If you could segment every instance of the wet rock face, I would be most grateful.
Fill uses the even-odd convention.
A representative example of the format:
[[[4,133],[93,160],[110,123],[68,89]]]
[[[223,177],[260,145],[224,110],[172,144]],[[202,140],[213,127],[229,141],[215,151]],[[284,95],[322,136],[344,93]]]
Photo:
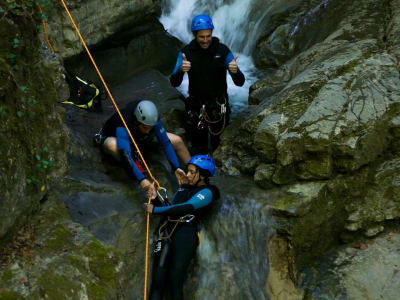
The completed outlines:
[[[251,174],[259,185],[268,188],[278,186],[289,194],[274,202],[272,206],[275,215],[282,219],[280,230],[293,244],[296,264],[304,266],[336,244],[349,233],[372,236],[382,231],[387,221],[399,218],[396,179],[400,171],[397,167],[400,88],[398,61],[399,6],[391,2],[372,1],[313,1],[310,9],[282,27],[268,40],[261,41],[259,50],[265,61],[269,60],[279,67],[276,71],[254,84],[249,98],[258,105],[251,107],[224,132],[221,146],[216,153],[216,158],[223,170],[230,174]],[[294,45],[275,55],[268,50],[263,54],[261,47],[272,49],[279,37],[281,45]],[[281,33],[285,30],[290,33],[299,24],[305,24],[298,27],[293,35]],[[320,185],[318,192],[309,186]],[[296,41],[295,35],[303,37]]]
[[[2,10],[0,14],[0,34],[2,41],[0,51],[0,187],[1,191],[0,200],[0,239],[10,236],[19,229],[26,219],[38,206],[40,202],[45,196],[54,181],[58,180],[66,172],[66,158],[65,151],[68,140],[63,127],[62,111],[55,105],[62,95],[61,90],[65,87],[65,83],[60,72],[61,67],[59,61],[53,57],[50,60],[49,53],[40,48],[37,27],[40,21],[37,10],[24,4],[8,5],[1,3]]]
[[[96,239],[82,226],[71,221],[64,205],[58,195],[50,194],[47,200],[41,207],[36,216],[31,219],[29,227],[23,228],[17,235],[12,245],[2,251],[2,265],[0,272],[1,299],[39,299],[44,298],[55,299],[60,298],[83,299],[116,299],[121,296],[120,283],[123,265],[120,259],[120,253],[111,248],[106,247]]]
[[[305,289],[305,299],[377,299],[381,298],[388,299],[397,299],[400,287],[399,268],[399,253],[398,249],[400,244],[399,231],[390,229],[376,238],[355,242],[341,247],[330,253],[329,257],[325,256],[323,260],[312,268],[309,268],[303,271],[304,280],[308,285]]]
[[[104,78],[109,84],[120,83],[128,79],[132,74],[136,74],[150,68],[156,68],[167,73],[172,71],[178,50],[179,41],[166,33],[163,27],[158,20],[160,13],[160,1],[98,1],[68,1],[68,7]],[[44,8],[48,21],[49,39],[57,52],[65,59],[66,67],[71,71],[83,77],[101,83],[76,32],[63,6],[58,3]]]
[[[75,0],[66,2],[68,8],[88,46],[91,47],[108,38],[122,28],[134,26],[143,25],[144,16],[155,15],[159,13],[158,1],[153,1],[149,0],[143,1],[105,1],[91,0],[87,1],[79,0]],[[57,52],[64,57],[69,57],[78,54],[84,50],[72,24],[61,2],[43,7],[49,22],[48,30],[49,38]]]

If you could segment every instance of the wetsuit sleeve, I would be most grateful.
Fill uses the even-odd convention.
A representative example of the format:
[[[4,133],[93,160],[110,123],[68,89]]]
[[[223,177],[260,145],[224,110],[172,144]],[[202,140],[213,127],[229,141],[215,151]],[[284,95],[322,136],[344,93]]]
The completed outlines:
[[[182,63],[183,59],[182,52],[179,52],[176,64],[174,69],[170,77],[170,82],[173,87],[175,87],[179,86],[182,82],[184,76],[184,72],[182,72],[178,69],[182,66]]]
[[[193,212],[210,204],[212,200],[212,191],[208,188],[204,188],[191,197],[189,200],[184,203],[169,205],[171,206],[159,207],[154,207],[153,214],[157,214],[171,216],[184,216],[182,215],[193,213]]]
[[[160,143],[163,147],[165,153],[170,164],[174,171],[179,168],[179,162],[175,152],[169,139],[166,131],[161,120],[159,120],[156,124],[154,128],[157,138]]]
[[[233,81],[236,86],[243,86],[245,79],[244,75],[238,67],[238,71],[236,74],[229,72],[229,64],[234,58],[234,57],[231,51],[229,53],[226,58],[225,63],[226,68],[227,68],[229,73],[232,78]]]
[[[133,173],[139,182],[146,178],[145,177],[145,176],[138,168],[135,161],[133,160],[131,150],[129,137],[128,133],[126,129],[122,127],[117,127],[116,131],[117,147],[119,151],[125,157],[121,157],[121,159],[125,159],[128,160],[127,162],[131,167]]]

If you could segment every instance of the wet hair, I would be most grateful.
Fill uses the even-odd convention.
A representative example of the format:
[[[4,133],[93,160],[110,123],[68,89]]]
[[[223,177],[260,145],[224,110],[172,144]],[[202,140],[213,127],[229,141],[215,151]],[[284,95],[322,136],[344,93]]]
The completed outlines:
[[[196,166],[195,166],[196,168],[199,172],[200,176],[203,176],[204,178],[204,182],[207,184],[209,184],[209,178],[211,175],[209,171],[207,170],[202,169]]]

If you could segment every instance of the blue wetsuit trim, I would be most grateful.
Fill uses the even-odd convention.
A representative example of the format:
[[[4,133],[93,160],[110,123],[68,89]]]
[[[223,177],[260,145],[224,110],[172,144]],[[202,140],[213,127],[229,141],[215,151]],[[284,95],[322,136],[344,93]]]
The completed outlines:
[[[164,214],[168,215],[168,212],[182,206],[190,205],[193,210],[197,210],[206,206],[210,204],[212,200],[212,195],[213,197],[211,190],[208,188],[204,188],[191,197],[189,200],[183,203],[177,204],[173,204],[169,206],[158,207],[154,207],[153,212],[155,214]],[[176,194],[174,194],[171,199],[172,204],[173,203],[175,195]]]
[[[179,168],[179,162],[175,152],[169,139],[166,131],[161,120],[158,120],[158,121],[154,127],[155,133],[160,144],[162,145],[168,160],[172,166],[174,170],[172,171],[174,171]]]
[[[225,65],[229,72],[229,64],[234,58],[234,54],[233,56],[232,52],[229,52],[229,53],[226,58],[225,63]],[[242,73],[241,71],[238,66],[238,72],[235,74],[234,74],[230,72],[228,73],[232,76],[230,77],[235,76],[240,73],[241,75]]]
[[[175,75],[179,70],[179,69],[182,65],[183,59],[182,52],[179,52],[176,64],[173,71],[171,75]]]
[[[116,131],[117,147],[118,150],[126,150],[129,155],[129,159],[131,162],[132,170],[134,175],[137,179],[139,182],[144,179],[145,179],[145,175],[141,172],[140,171],[136,165],[135,161],[133,160],[132,155],[130,144],[130,141],[128,133],[126,129],[122,127],[117,127]]]

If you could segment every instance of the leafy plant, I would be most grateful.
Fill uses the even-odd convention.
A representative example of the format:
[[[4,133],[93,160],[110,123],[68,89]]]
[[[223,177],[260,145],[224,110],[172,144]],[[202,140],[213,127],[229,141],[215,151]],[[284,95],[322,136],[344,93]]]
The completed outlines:
[[[6,112],[3,108],[4,107],[0,107],[0,117],[5,117],[7,113]]]
[[[50,177],[48,173],[49,173],[52,168],[54,168],[54,166],[53,162],[48,159],[49,154],[49,150],[47,146],[43,147],[39,154],[36,149],[31,150],[33,151],[32,152],[35,163],[32,174],[26,181],[28,184],[32,184],[38,187],[41,185],[41,190],[44,191],[43,187],[45,187],[40,179],[41,178],[49,179]]]

